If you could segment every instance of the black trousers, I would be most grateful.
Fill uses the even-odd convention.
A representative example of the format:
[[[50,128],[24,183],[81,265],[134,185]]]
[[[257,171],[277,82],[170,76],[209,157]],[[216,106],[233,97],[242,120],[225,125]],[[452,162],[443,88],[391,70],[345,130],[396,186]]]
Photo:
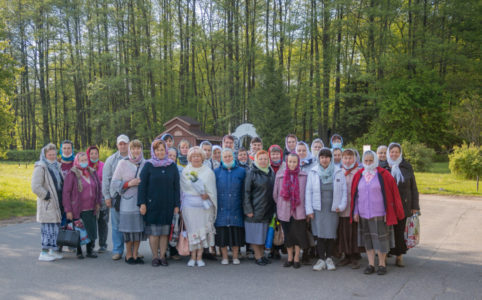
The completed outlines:
[[[331,239],[317,238],[317,248],[318,254],[320,259],[325,260],[333,256],[335,247],[335,239]]]

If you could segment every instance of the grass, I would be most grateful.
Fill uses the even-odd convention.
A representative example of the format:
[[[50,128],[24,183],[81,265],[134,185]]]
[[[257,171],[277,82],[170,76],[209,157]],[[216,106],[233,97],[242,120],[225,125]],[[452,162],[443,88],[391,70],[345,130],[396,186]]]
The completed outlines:
[[[21,164],[10,162],[0,162],[0,220],[7,219],[12,217],[27,216],[35,215],[36,211],[36,196],[32,193],[30,185],[31,180],[31,176],[33,172],[33,163]]]
[[[0,220],[14,217],[35,215],[36,211],[36,197],[31,191],[30,185],[32,172],[33,172],[34,163],[22,164],[11,162],[0,162]],[[476,180],[465,180],[457,178],[450,173],[447,162],[443,163],[435,163],[430,171],[422,173],[416,172],[416,178],[420,194],[467,195],[482,196],[482,187],[476,192]]]

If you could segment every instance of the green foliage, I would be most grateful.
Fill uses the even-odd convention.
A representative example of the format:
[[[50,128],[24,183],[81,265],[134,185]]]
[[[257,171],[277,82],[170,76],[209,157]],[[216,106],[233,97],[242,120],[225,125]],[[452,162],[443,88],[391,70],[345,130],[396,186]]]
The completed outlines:
[[[6,41],[0,41],[0,157],[5,155],[2,149],[4,149],[12,142],[12,133],[15,129],[14,116],[11,106],[10,101],[15,85],[15,77],[19,70],[15,67],[13,58],[6,52],[8,45]],[[3,25],[3,23],[0,23],[0,38]]]
[[[117,151],[117,150],[110,148],[106,145],[101,145],[97,148],[99,148],[99,160],[105,162],[108,157]]]
[[[424,144],[420,143],[412,143],[408,141],[404,141],[401,145],[403,152],[403,157],[410,162],[413,167],[415,171],[422,172],[429,171],[432,166],[433,162],[433,158],[435,154],[434,150],[425,146]]]
[[[40,149],[36,150],[6,150],[3,158],[0,158],[0,160],[10,161],[27,162],[34,162],[38,160],[39,160],[40,154]]]
[[[463,96],[459,104],[456,106],[452,115],[455,133],[470,143],[475,143],[475,145],[481,145],[482,141],[482,100],[479,94],[471,93]]]
[[[465,143],[461,146],[455,146],[453,149],[453,153],[449,155],[450,162],[449,163],[449,167],[452,173],[460,177],[467,179],[475,179],[482,174],[482,146],[477,146],[473,143],[469,145]]]
[[[264,147],[274,144],[285,145],[282,142],[287,133],[291,131],[292,125],[289,100],[286,94],[286,89],[284,84],[282,75],[274,59],[270,57],[266,57],[266,62],[260,76],[260,82],[256,89],[255,96],[252,102],[251,111],[251,119],[256,128],[258,133],[262,138]]]

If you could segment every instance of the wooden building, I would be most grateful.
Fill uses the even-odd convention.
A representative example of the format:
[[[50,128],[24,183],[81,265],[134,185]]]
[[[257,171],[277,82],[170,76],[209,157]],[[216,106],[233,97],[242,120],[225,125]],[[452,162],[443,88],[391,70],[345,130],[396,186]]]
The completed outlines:
[[[201,130],[201,124],[196,120],[188,116],[178,116],[166,122],[163,126],[167,129],[159,135],[159,139],[163,135],[167,133],[171,134],[174,138],[174,142],[176,147],[181,140],[184,139],[188,140],[191,146],[199,145],[202,141],[207,140],[214,144],[221,144],[222,137],[208,135]]]

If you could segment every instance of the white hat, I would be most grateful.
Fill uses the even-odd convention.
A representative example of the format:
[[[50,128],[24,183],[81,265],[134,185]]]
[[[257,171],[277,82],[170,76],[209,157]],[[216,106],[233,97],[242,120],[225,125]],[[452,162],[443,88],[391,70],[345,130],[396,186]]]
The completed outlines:
[[[117,139],[117,144],[121,143],[119,142],[129,143],[129,139],[127,135],[122,134],[118,136]]]

